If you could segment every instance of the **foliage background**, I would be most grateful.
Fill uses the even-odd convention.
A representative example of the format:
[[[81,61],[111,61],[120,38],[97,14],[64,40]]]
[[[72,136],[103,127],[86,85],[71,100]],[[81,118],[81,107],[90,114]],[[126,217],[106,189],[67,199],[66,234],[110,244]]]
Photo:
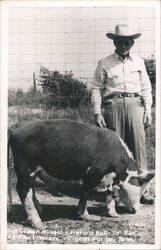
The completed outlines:
[[[41,66],[38,78],[37,79],[37,85],[38,86],[34,85],[28,89],[30,90],[25,91],[20,88],[16,90],[12,88],[9,89],[8,94],[8,105],[11,106],[20,105],[24,105],[33,108],[43,107],[48,109],[53,107],[61,109],[62,108],[78,108],[82,103],[88,105],[90,104],[90,89],[88,89],[88,82],[85,83],[79,80],[74,77],[71,71],[69,72],[61,73],[57,71],[51,71],[45,67]],[[151,81],[152,86],[153,104],[155,106],[155,100],[156,78],[156,61],[153,55],[150,58],[144,59],[147,71]]]

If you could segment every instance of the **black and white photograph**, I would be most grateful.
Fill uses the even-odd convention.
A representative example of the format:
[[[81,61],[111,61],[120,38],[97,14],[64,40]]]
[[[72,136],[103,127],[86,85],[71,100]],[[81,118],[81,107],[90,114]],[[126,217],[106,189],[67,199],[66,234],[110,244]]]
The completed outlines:
[[[0,131],[1,143],[0,191],[1,207],[0,211],[1,235],[0,245],[2,250],[15,249],[152,249],[161,249],[160,214],[160,195],[161,191],[160,160],[160,28],[160,1],[81,1],[9,1],[2,0],[0,4],[1,22],[1,83],[0,88],[1,98],[1,127]]]

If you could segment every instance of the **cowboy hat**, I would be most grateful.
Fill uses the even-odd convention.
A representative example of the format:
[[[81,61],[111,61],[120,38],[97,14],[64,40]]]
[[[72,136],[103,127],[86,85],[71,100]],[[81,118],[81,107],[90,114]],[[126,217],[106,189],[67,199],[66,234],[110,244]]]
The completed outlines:
[[[115,34],[111,33],[107,33],[106,36],[111,39],[115,40],[116,39],[135,39],[140,37],[141,35],[141,33],[139,33],[133,34],[133,33],[130,27],[126,24],[119,24],[121,25],[116,25],[115,30]]]

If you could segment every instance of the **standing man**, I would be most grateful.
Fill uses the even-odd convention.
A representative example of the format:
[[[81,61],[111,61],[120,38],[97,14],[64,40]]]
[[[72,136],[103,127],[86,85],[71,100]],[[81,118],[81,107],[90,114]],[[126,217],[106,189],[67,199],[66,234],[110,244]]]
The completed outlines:
[[[93,104],[94,104],[95,120],[96,125],[100,127],[107,127],[117,132],[120,136],[127,144],[129,148],[132,152],[139,168],[147,169],[146,149],[145,140],[145,128],[148,128],[151,124],[151,107],[152,103],[151,84],[142,58],[134,55],[130,53],[130,50],[134,44],[134,40],[140,37],[141,33],[134,34],[128,25],[120,24],[115,27],[115,33],[107,33],[106,36],[111,39],[112,39],[115,47],[115,52],[111,55],[107,56],[99,61],[95,72],[93,86],[91,96]],[[148,195],[142,195],[141,202],[145,204],[153,204],[153,199]],[[101,113],[101,104],[104,108],[104,114]]]

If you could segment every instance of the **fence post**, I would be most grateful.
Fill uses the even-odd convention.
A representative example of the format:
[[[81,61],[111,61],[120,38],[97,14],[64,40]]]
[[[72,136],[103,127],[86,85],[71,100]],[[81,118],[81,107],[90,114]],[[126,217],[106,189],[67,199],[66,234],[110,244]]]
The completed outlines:
[[[33,83],[34,89],[34,93],[36,93],[36,81],[35,72],[33,72]]]

